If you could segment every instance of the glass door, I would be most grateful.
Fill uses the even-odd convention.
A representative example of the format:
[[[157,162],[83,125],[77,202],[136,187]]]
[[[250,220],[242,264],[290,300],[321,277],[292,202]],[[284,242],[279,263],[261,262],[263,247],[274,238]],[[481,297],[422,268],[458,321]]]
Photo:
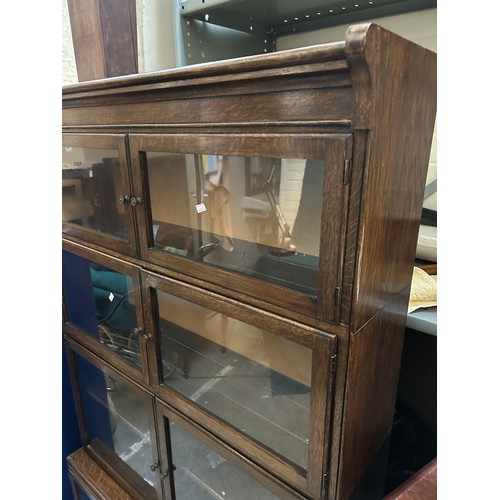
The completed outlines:
[[[136,498],[154,499],[160,496],[159,458],[156,443],[156,431],[152,396],[105,364],[91,353],[68,339],[68,353],[76,404],[84,448],[112,477]]]
[[[167,498],[178,500],[255,500],[276,500],[284,498],[299,498],[299,496],[288,487],[277,480],[273,480],[255,465],[249,466],[248,463],[226,445],[203,429],[184,418],[179,412],[157,400],[156,409],[159,421],[159,430],[158,435],[162,456],[169,457],[161,474]]]
[[[300,490],[316,494],[321,488],[327,449],[333,381],[331,362],[336,348],[336,337],[283,319],[163,277],[143,272],[142,279],[148,331],[154,332],[150,348],[152,382],[164,400],[172,403],[175,407],[242,453],[250,457],[271,472],[286,476],[289,483]]]
[[[140,252],[144,259],[230,290],[331,321],[334,316],[335,288],[341,281],[344,223],[343,210],[346,193],[343,178],[344,159],[349,152],[349,136],[214,136],[130,136],[131,157],[136,192],[144,199],[144,207],[139,212]]]
[[[149,373],[146,354],[146,344],[148,340],[143,327],[140,282],[138,268],[126,263],[70,242],[63,241],[62,272],[63,295],[65,308],[65,332],[104,359],[112,363],[133,378],[140,382],[149,383]]]
[[[63,233],[131,255],[136,255],[136,249],[133,218],[133,197],[131,193],[125,142],[125,136],[113,135],[75,135],[63,134],[62,151],[62,211]]]

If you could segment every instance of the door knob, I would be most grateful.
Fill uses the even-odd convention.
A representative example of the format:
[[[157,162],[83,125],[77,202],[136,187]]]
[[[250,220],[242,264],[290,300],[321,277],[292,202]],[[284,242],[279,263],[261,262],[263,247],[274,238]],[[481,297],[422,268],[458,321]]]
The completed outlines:
[[[143,201],[142,198],[138,197],[139,198],[131,197],[130,202],[132,206],[142,205]]]

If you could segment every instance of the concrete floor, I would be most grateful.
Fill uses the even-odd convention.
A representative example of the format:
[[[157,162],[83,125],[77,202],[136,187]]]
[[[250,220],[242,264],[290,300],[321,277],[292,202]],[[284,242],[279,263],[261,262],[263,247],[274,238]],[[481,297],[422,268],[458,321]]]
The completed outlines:
[[[170,431],[173,454],[173,461],[176,467],[174,475],[175,481],[176,500],[210,500],[214,499],[223,500],[273,500],[278,498],[258,483],[250,478],[229,462],[195,438],[174,422],[170,422]]]
[[[154,486],[155,482],[155,474],[150,470],[150,466],[154,463],[151,445],[151,438],[147,413],[145,402],[134,393],[121,384],[115,382],[108,393],[108,398],[110,402],[110,408],[115,410],[112,415],[113,441],[115,451],[117,455],[150,484]]]
[[[307,469],[309,423],[310,389],[301,384],[295,383],[270,369],[230,350],[221,349],[218,345],[200,337],[184,333],[181,343],[162,335],[162,347],[166,344],[179,353],[178,363],[184,370],[177,368],[164,382],[251,437],[274,451],[289,461]]]
[[[251,360],[203,339],[197,338],[195,343],[184,337],[184,344],[175,346],[177,354],[177,366],[164,382],[295,464],[307,468],[310,393],[308,388],[300,384],[287,384],[273,371]],[[177,500],[232,499],[244,500],[259,499],[264,500],[278,498],[191,435],[177,423],[170,422],[173,461],[176,467],[174,474]],[[108,398],[113,414],[113,440],[115,451],[121,458],[150,484],[154,486],[155,474],[148,469],[152,463],[151,440],[146,409],[142,400],[124,386],[108,382]],[[168,342],[165,337],[162,343],[163,349]]]

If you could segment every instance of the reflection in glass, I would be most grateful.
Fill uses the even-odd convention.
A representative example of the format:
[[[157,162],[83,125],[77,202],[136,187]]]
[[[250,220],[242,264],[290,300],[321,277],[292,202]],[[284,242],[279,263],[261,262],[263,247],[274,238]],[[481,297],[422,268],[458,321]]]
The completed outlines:
[[[75,485],[77,493],[77,500],[97,500],[95,497],[87,493],[79,484],[75,483]]]
[[[133,366],[140,369],[141,361],[138,336],[135,330],[137,326],[133,281],[131,277],[118,272],[63,250],[63,270],[62,274],[63,282],[63,289],[67,314],[69,322],[79,327],[102,344]]]
[[[210,500],[214,499],[235,500],[273,500],[279,498],[237,468],[217,453],[195,438],[174,422],[170,420],[170,435],[172,450],[172,457],[175,468],[174,477],[176,500]]]
[[[91,447],[105,459],[112,462],[124,462],[134,471],[150,485],[155,485],[155,474],[149,469],[154,462],[152,452],[151,438],[147,410],[147,405],[149,401],[140,397],[126,386],[113,379],[82,357],[75,353],[78,380],[88,438]]]
[[[147,167],[155,247],[169,253],[183,256],[311,294],[316,294],[323,183],[323,160],[315,160],[267,158],[212,155],[176,154],[148,152],[142,154],[142,162]]]
[[[157,291],[161,340],[161,352],[163,360],[163,383],[175,389],[292,463],[307,470],[308,450],[312,353],[310,349],[266,331],[168,294]]]
[[[112,150],[89,148],[81,148],[65,146],[62,149],[62,222],[68,222],[126,239],[127,231],[124,206],[119,203],[119,196],[123,193],[117,193],[117,189],[122,185],[120,170],[119,155],[117,150]]]

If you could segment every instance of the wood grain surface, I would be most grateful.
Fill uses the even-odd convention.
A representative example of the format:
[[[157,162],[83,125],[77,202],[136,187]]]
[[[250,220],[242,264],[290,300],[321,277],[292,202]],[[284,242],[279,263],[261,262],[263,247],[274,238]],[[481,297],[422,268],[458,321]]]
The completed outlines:
[[[384,497],[384,500],[433,500],[437,499],[437,458],[430,462],[401,485],[395,490]]]
[[[365,482],[373,470],[383,470],[384,450],[390,436],[408,300],[436,109],[436,55],[372,23],[349,27],[344,42],[133,76],[82,83],[63,88],[63,130],[77,142],[91,136],[95,148],[121,133],[120,149],[131,193],[145,201],[130,211],[131,240],[124,245],[92,232],[65,225],[63,236],[67,250],[117,264],[120,269],[137,269],[144,326],[153,336],[144,349],[148,367],[142,376],[135,375],[69,325],[63,329],[70,347],[101,366],[118,372],[151,398],[158,413],[176,419],[256,478],[286,496],[326,500],[346,500],[367,484],[369,494],[377,496],[383,478],[379,472]],[[154,248],[146,169],[140,159],[140,150],[149,149],[176,153],[270,155],[325,159],[325,167],[318,295],[313,297],[191,260],[165,254]],[[307,473],[160,382],[159,349],[156,288],[287,338],[314,351],[309,467]],[[160,462],[168,452],[168,445],[158,444]],[[165,429],[158,423],[154,431],[165,441]],[[96,15],[95,3],[85,16]],[[372,468],[379,461],[382,469]]]
[[[368,128],[359,230],[359,236],[351,319],[351,332],[355,332],[389,301],[410,283],[414,261],[436,110],[436,54],[375,25],[362,25],[348,29],[346,52],[353,71],[354,100],[359,110],[359,117],[353,116],[353,128]]]
[[[133,500],[133,497],[110,476],[86,453],[84,449],[80,449],[69,456],[67,460],[69,470],[77,484],[81,486],[86,491],[100,500]]]

